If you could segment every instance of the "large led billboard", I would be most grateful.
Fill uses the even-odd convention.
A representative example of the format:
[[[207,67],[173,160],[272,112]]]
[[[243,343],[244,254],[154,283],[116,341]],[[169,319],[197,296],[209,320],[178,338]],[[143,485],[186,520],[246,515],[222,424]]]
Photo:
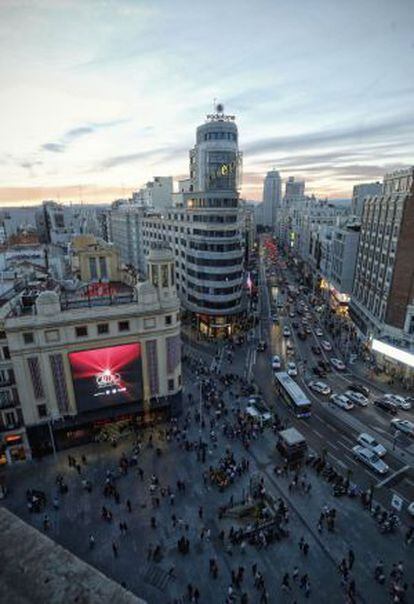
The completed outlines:
[[[69,360],[71,367],[77,406],[80,411],[95,410],[103,407],[134,402],[142,399],[142,376],[141,347],[139,343],[135,343],[69,353]]]

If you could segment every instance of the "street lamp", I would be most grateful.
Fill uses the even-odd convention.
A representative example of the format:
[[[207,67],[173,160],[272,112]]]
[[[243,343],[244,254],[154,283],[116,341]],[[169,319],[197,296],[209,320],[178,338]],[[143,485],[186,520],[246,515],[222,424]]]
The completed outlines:
[[[52,425],[55,420],[59,419],[59,414],[55,412],[51,412],[47,417],[47,421],[52,448],[54,457],[56,460],[57,453],[55,440]]]

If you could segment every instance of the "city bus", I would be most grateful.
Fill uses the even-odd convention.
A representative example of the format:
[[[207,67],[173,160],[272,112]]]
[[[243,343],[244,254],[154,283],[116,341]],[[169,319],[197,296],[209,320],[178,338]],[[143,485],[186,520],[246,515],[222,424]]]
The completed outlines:
[[[274,372],[275,382],[275,387],[278,394],[279,394],[286,404],[290,406],[295,414],[297,418],[309,417],[311,414],[311,409],[312,403],[299,386],[286,372]]]

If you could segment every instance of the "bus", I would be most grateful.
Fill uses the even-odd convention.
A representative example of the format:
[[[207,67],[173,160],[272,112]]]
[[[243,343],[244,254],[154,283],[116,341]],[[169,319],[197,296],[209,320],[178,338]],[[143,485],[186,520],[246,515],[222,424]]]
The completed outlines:
[[[286,372],[274,372],[276,392],[279,394],[286,404],[290,406],[295,414],[297,418],[310,417],[312,404],[311,402],[299,386]]]

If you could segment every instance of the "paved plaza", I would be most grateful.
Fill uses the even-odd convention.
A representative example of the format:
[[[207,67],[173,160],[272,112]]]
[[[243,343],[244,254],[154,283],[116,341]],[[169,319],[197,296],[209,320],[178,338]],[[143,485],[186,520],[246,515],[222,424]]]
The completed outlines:
[[[207,446],[204,451],[197,446],[200,435],[196,372],[193,366],[184,368],[186,382],[184,412],[178,422],[147,429],[138,436],[141,442],[136,465],[130,465],[122,472],[120,466],[121,457],[131,461],[137,436],[131,433],[113,447],[105,442],[59,453],[55,459],[51,457],[13,468],[7,480],[11,492],[4,504],[22,518],[151,604],[195,601],[204,602],[346,602],[354,601],[347,594],[351,582],[355,580],[356,594],[354,602],[390,602],[388,579],[393,563],[403,562],[405,581],[413,577],[413,545],[404,545],[404,526],[394,534],[380,535],[374,520],[357,499],[333,498],[331,486],[310,467],[304,467],[296,487],[292,487],[293,472],[283,475],[275,474],[274,467],[282,462],[275,448],[275,436],[271,428],[259,431],[247,450],[238,438],[229,439],[220,429],[225,422],[231,423],[236,405],[237,386],[227,388],[223,396],[227,413],[218,419],[214,430],[217,440],[210,438],[210,421],[215,414],[213,409],[204,408],[205,425],[201,435]],[[229,530],[254,525],[255,518],[220,517],[219,507],[248,498],[252,477],[256,482],[262,478],[266,494],[279,506],[281,499],[288,508],[282,523],[288,535],[275,542],[252,544],[248,538],[236,545],[229,540]],[[221,488],[210,482],[209,471],[226,453],[230,449],[236,464],[247,464],[248,470],[237,472],[229,486]],[[47,507],[38,513],[28,511],[25,492],[30,488],[46,491]],[[324,521],[318,530],[318,522],[324,507],[336,510],[334,532],[329,532]],[[374,580],[374,570],[379,558],[384,561],[387,580],[384,587]],[[337,568],[344,557],[348,561],[350,549],[356,558],[345,580]],[[60,474],[69,491],[65,494],[58,494],[56,478]],[[114,486],[117,495],[103,496],[106,482]],[[79,468],[68,466],[68,453],[75,458]],[[179,552],[178,541],[188,544],[188,553]],[[102,519],[102,506],[112,515],[112,520]],[[85,481],[90,481],[92,491],[85,490]],[[170,430],[172,438],[166,439],[166,430]],[[407,591],[412,597],[413,589],[410,584]]]

